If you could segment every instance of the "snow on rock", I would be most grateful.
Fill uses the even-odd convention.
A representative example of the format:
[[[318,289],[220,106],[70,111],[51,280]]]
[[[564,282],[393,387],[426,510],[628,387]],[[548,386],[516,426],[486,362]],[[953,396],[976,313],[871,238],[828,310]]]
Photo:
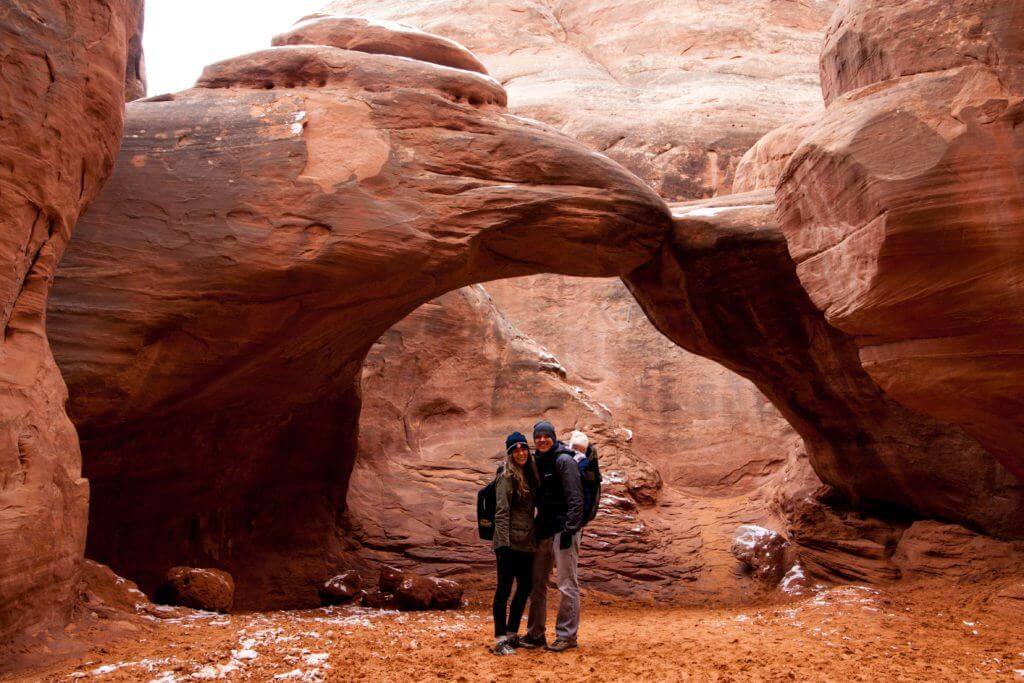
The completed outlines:
[[[780,589],[785,593],[792,595],[798,595],[802,594],[810,587],[808,578],[799,562],[796,562],[785,574],[779,584]]]
[[[749,524],[739,526],[731,546],[731,552],[741,562],[758,578],[774,585],[780,581],[785,571],[787,541],[778,533],[756,525]]]

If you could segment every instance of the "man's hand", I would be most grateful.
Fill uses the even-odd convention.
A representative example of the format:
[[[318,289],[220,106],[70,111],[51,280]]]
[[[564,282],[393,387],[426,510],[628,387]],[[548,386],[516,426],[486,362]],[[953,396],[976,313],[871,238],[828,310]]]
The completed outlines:
[[[573,538],[574,534],[565,530],[560,533],[559,544],[559,550],[569,550],[572,546]]]

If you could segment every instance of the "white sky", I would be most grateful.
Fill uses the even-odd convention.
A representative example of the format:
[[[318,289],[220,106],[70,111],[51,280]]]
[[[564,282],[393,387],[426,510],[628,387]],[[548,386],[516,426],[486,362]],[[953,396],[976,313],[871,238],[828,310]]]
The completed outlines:
[[[205,66],[215,61],[269,47],[272,36],[286,30],[301,17],[318,10],[327,4],[327,0],[145,0],[144,47],[149,96],[182,90],[192,86]]]

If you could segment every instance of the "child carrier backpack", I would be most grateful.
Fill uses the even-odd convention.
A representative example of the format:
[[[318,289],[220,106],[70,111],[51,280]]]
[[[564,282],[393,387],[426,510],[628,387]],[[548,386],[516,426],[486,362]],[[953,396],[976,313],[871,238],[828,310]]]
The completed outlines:
[[[480,489],[477,495],[477,520],[479,537],[484,540],[492,540],[494,535],[494,528],[496,509],[496,487],[497,479],[503,471],[503,467],[499,466],[494,477],[487,485]]]
[[[585,525],[596,517],[599,504],[601,487],[601,476],[596,448],[591,444],[587,449],[586,456],[578,462],[584,495],[584,508],[583,521]]]

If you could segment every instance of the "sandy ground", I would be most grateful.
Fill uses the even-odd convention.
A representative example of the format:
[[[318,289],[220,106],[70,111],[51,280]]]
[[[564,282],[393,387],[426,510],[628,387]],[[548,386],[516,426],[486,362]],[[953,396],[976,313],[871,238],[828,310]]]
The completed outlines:
[[[21,681],[183,681],[214,679],[250,681],[294,680],[299,681],[582,681],[673,680],[685,681],[806,680],[810,681],[969,680],[1024,681],[1024,630],[1019,612],[991,609],[978,596],[992,592],[983,586],[923,585],[880,588],[861,586],[826,587],[787,604],[764,604],[746,609],[605,604],[592,597],[585,605],[580,649],[561,654],[525,650],[503,658],[489,653],[491,620],[481,599],[455,612],[404,613],[348,607],[224,616],[198,612],[185,617],[150,623],[135,636],[89,650],[85,656],[3,680]]]

